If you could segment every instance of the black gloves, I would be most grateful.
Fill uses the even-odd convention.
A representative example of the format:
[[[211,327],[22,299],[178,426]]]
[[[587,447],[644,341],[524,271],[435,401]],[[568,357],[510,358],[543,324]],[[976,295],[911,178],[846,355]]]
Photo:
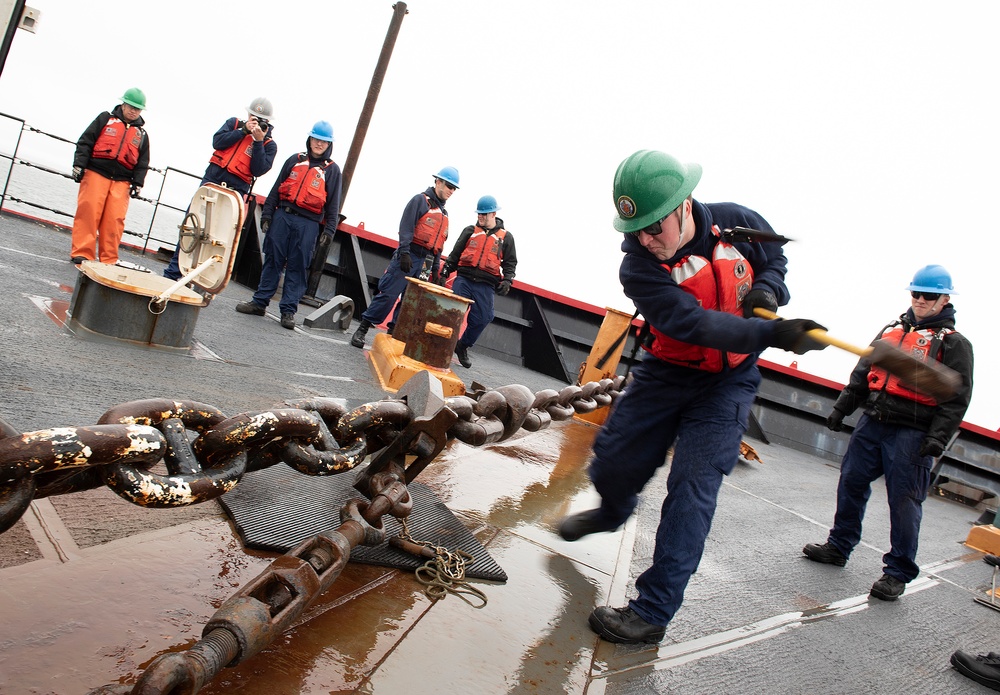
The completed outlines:
[[[743,314],[746,319],[754,316],[753,312],[754,308],[760,307],[772,312],[776,312],[778,307],[776,296],[767,289],[759,288],[750,290],[743,301]]]
[[[496,294],[503,296],[507,295],[511,288],[511,281],[504,279],[498,285],[496,289]]]
[[[446,262],[439,272],[438,278],[434,281],[440,286],[445,286],[448,278],[454,271],[454,267],[449,266]]]
[[[84,173],[84,168],[77,166],[72,167],[72,177],[75,182],[80,183],[83,177]]]
[[[778,348],[800,354],[813,350],[823,350],[827,345],[808,337],[807,332],[813,329],[819,329],[825,331],[825,327],[811,320],[805,319],[779,319],[774,322],[774,330],[771,345]]]
[[[261,232],[265,234],[268,232],[271,222],[271,218],[263,218],[261,222]]]
[[[842,411],[834,408],[826,420],[826,427],[833,432],[840,432],[843,428],[843,422],[845,415]]]
[[[929,456],[933,458],[937,458],[941,456],[944,450],[944,446],[936,440],[927,437],[922,443],[919,450],[920,456]]]
[[[400,252],[399,257],[399,262],[400,268],[403,272],[408,274],[412,269],[412,259],[408,251],[406,252]]]
[[[141,190],[139,186],[135,184],[131,184],[129,194],[131,198],[138,198],[140,194],[140,190]]]

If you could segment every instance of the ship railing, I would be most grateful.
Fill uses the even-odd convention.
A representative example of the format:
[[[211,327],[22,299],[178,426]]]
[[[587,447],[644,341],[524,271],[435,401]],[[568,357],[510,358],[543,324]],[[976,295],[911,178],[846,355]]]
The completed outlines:
[[[13,148],[0,147],[0,158],[8,162],[0,195],[0,211],[19,212],[8,204],[48,212],[68,220],[65,224],[45,219],[60,227],[70,227],[75,213],[62,209],[71,206],[75,211],[75,190],[59,179],[72,181],[72,175],[50,162],[72,162],[75,141],[30,125],[23,118],[0,112],[0,144],[9,136],[13,142]],[[170,166],[160,168],[151,166],[148,172],[158,179],[151,187],[148,177],[143,191],[156,190],[155,197],[140,196],[136,199],[152,207],[143,209],[135,205],[129,206],[123,243],[134,247],[142,253],[157,252],[161,246],[171,250],[177,241],[177,228],[187,209],[186,203],[176,202],[189,199],[200,183],[201,176]],[[12,183],[25,185],[28,194],[12,194]],[[27,171],[38,172],[47,175],[45,180],[30,176]]]

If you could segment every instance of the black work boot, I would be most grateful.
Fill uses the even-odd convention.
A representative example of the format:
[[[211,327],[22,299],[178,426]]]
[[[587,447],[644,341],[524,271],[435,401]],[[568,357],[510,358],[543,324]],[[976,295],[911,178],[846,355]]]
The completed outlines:
[[[235,310],[240,313],[261,316],[265,316],[265,308],[263,308],[251,301],[244,302],[241,302],[236,305]]]
[[[635,613],[630,607],[616,608],[608,606],[597,607],[591,614],[589,620],[590,627],[603,639],[610,642],[626,644],[647,643],[659,643],[665,635],[665,626],[655,625],[647,622]]]
[[[281,326],[287,329],[295,329],[295,321],[293,313],[282,313],[280,321]]]
[[[960,651],[953,653],[950,660],[955,669],[964,675],[996,691],[1000,691],[1000,654],[991,652],[984,655],[974,655]]]
[[[359,348],[363,348],[365,343],[365,337],[369,328],[372,326],[372,323],[363,319],[358,328],[351,338],[350,343],[353,346]]]
[[[470,368],[472,365],[472,361],[468,354],[468,348],[460,343],[456,344],[455,352],[461,365],[466,368]]]
[[[838,549],[828,542],[821,544],[807,544],[803,549],[803,553],[810,559],[817,562],[836,565],[842,567],[846,565],[847,559]]]
[[[887,574],[883,574],[873,585],[869,594],[884,601],[895,601],[905,591],[905,582]]]
[[[600,508],[581,512],[566,517],[560,522],[558,533],[565,541],[575,541],[589,534],[616,530],[620,525],[608,521],[601,513]]]

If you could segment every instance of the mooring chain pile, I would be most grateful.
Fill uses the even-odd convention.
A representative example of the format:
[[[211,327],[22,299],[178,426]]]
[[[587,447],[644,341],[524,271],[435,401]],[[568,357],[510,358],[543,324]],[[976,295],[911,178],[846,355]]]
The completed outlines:
[[[140,400],[113,406],[94,425],[58,427],[21,434],[0,418],[0,533],[8,529],[21,517],[33,499],[91,489],[105,485],[129,502],[146,507],[179,507],[216,498],[235,488],[245,473],[282,462],[307,475],[332,475],[352,469],[396,438],[415,418],[406,401],[392,399],[368,403],[349,411],[333,398],[314,398],[286,402],[276,409],[227,417],[215,407],[198,402],[161,399]],[[620,393],[621,377],[532,394],[526,387],[516,385],[483,392],[476,397],[448,397],[443,405],[457,416],[447,434],[475,447],[505,439],[522,427],[531,432],[608,403]],[[162,461],[167,474],[153,471]]]
[[[222,605],[203,630],[203,638],[186,651],[164,654],[153,661],[134,687],[108,684],[92,693],[195,693],[224,667],[233,666],[256,654],[293,625],[309,604],[337,579],[357,545],[376,546],[387,541],[382,519],[387,514],[404,521],[413,509],[407,485],[439,454],[451,437],[476,446],[504,440],[520,430],[538,431],[577,412],[589,412],[619,396],[622,378],[534,393],[518,384],[467,396],[442,398],[440,383],[424,371],[406,383],[397,398],[371,402],[350,410],[330,397],[295,400],[269,410],[227,417],[217,408],[197,402],[160,399],[133,401],[110,408],[94,426],[65,427],[21,433],[0,419],[0,533],[13,526],[34,498],[92,489],[104,484],[129,502],[148,507],[177,507],[215,499],[236,487],[245,473],[283,462],[307,475],[332,475],[351,470],[371,456],[353,486],[368,499],[355,498],[342,505],[340,526],[308,539],[284,555]],[[468,556],[432,549],[435,577],[462,581]],[[152,470],[162,464],[167,474]]]

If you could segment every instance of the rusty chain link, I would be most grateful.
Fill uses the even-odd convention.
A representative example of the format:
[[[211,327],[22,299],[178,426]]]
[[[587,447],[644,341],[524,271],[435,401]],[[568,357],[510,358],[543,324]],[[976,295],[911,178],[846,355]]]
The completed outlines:
[[[404,400],[389,399],[371,402],[350,410],[331,397],[289,401],[271,410],[227,416],[214,407],[191,401],[156,399],[128,402],[110,408],[95,425],[53,428],[20,434],[0,418],[0,533],[10,528],[23,514],[33,499],[82,491],[105,485],[128,502],[147,507],[179,507],[214,499],[235,488],[245,473],[283,462],[306,475],[333,475],[356,468],[367,456],[389,445],[412,423],[415,414]],[[456,416],[446,435],[476,447],[506,439],[522,428],[530,433],[608,403],[620,393],[621,377],[556,390],[546,389],[532,395],[526,387],[513,384],[477,395],[446,397],[443,405]],[[166,474],[153,472],[158,463],[166,468]],[[406,478],[410,482],[419,469]]]
[[[152,661],[134,686],[111,684],[93,690],[91,695],[194,695],[224,668],[244,662],[289,629],[314,599],[327,590],[339,576],[357,545],[378,546],[387,540],[382,518],[388,514],[405,522],[414,507],[407,486],[453,437],[475,447],[507,439],[521,429],[532,432],[612,402],[619,394],[624,377],[535,393],[518,384],[464,396],[442,397],[440,381],[422,371],[405,384],[396,398],[368,403],[349,411],[332,398],[291,400],[274,409],[228,417],[214,407],[195,402],[154,399],[119,404],[106,412],[95,426],[55,428],[20,434],[0,418],[0,533],[12,527],[35,498],[91,489],[104,484],[127,501],[146,507],[175,507],[203,502],[223,495],[237,486],[244,474],[282,462],[307,475],[334,475],[353,469],[371,456],[353,486],[367,497],[350,499],[341,510],[341,526],[308,539],[273,561],[265,571],[227,600],[204,627],[202,639],[185,651],[164,654]],[[486,596],[462,587],[465,565],[474,559],[415,542],[404,535],[390,540],[395,546],[429,558],[423,579],[433,601],[449,592]],[[152,469],[158,466],[166,467],[166,475]]]

